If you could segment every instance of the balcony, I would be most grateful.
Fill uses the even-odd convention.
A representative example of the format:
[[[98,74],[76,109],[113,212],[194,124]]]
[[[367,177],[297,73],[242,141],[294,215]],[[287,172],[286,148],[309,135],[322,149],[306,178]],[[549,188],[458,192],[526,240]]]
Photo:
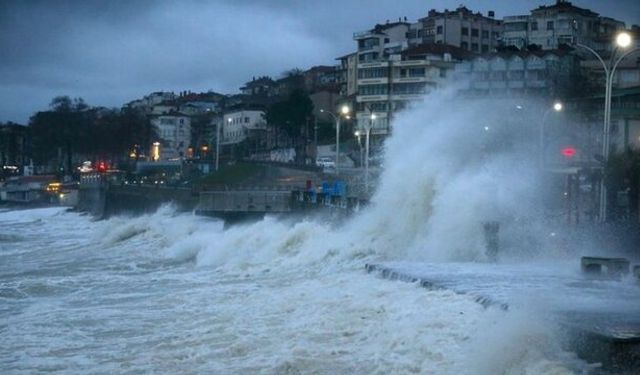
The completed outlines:
[[[414,83],[427,82],[427,78],[425,77],[394,77],[392,80],[393,83]]]
[[[411,93],[413,94],[395,94],[391,96],[391,100],[399,101],[403,101],[418,100],[422,99],[426,93],[420,93],[422,94],[415,93]]]
[[[380,84],[387,84],[389,80],[385,77],[386,78],[364,78],[358,79],[357,84],[360,85]]]
[[[399,61],[394,63],[394,67],[417,66],[424,65],[430,65],[430,62],[426,60],[405,60],[403,61]]]
[[[372,61],[368,62],[359,62],[357,66],[360,69],[364,68],[381,67],[385,67],[389,66],[389,62],[387,61]]]
[[[363,102],[382,101],[386,101],[389,99],[389,95],[357,95],[356,98],[356,102]]]
[[[370,30],[365,30],[367,31],[355,32],[354,31],[353,38],[354,39],[363,39],[373,37],[375,37],[379,35]]]

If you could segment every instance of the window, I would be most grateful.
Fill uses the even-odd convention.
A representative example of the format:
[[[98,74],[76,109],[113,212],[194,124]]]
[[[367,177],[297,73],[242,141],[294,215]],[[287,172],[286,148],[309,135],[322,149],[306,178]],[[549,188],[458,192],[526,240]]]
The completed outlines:
[[[468,43],[466,42],[461,42],[461,48],[467,50],[468,50]]]
[[[482,38],[489,38],[489,31],[487,30],[482,30]]]
[[[383,78],[387,76],[387,69],[385,68],[370,68],[366,69],[359,69],[358,72],[358,78],[360,79],[377,78]]]
[[[436,33],[439,35],[443,33],[443,26],[437,26]]]
[[[471,31],[471,36],[474,37],[478,37],[479,35],[479,30],[475,28],[474,27]]]
[[[534,31],[538,30],[538,25],[537,21],[535,21],[531,23],[531,30]]]
[[[471,50],[475,52],[478,52],[479,51],[479,47],[478,43],[472,43],[471,46]]]
[[[553,30],[554,28],[554,21],[549,21],[548,20],[546,29],[549,30]]]
[[[249,117],[244,117],[244,123],[249,123],[250,119]]]
[[[410,68],[409,71],[409,77],[424,77],[425,75],[425,68]]]
[[[439,74],[441,78],[446,78],[447,74],[447,70],[443,68],[440,69],[440,74]]]
[[[388,88],[386,84],[377,84],[375,85],[365,85],[359,86],[359,91],[360,95],[386,95],[388,92]]]
[[[482,48],[481,52],[484,53],[488,53],[489,51],[489,46],[485,44],[483,44],[481,48]]]
[[[462,27],[461,32],[462,35],[467,36],[469,35],[469,29],[466,27]]]

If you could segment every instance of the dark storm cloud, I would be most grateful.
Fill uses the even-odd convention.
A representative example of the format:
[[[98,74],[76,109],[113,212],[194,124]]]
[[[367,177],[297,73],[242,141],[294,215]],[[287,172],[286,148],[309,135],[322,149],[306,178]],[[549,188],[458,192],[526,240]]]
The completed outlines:
[[[412,22],[431,9],[454,9],[461,2],[450,0],[379,0],[315,0],[143,1],[5,1],[0,1],[0,121],[12,120],[24,123],[34,111],[45,109],[53,96],[64,94],[83,98],[92,105],[117,106],[155,90],[181,90],[204,91],[209,89],[231,94],[254,75],[277,75],[293,67],[306,68],[315,65],[336,63],[334,58],[354,50],[353,32],[368,29],[378,22],[393,21],[405,16]],[[577,5],[631,23],[640,23],[639,7],[635,1],[620,0],[612,2],[586,0],[573,2]],[[544,1],[483,1],[464,1],[466,6],[475,11],[495,10],[498,18],[508,15],[526,14]]]

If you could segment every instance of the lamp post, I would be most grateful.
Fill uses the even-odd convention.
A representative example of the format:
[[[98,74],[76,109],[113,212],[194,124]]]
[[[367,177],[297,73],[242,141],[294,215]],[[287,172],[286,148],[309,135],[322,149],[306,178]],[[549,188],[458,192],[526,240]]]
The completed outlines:
[[[585,45],[578,43],[576,45],[587,50],[593,54],[602,65],[605,75],[605,99],[603,129],[603,135],[602,154],[604,165],[608,162],[611,113],[611,101],[613,80],[616,68],[621,61],[630,54],[639,50],[638,47],[620,54],[620,48],[625,49],[632,45],[632,39],[630,34],[626,32],[621,32],[616,36],[614,48],[608,63],[593,49]],[[599,207],[599,222],[605,222],[607,214],[607,197],[606,188],[603,175],[600,186]]]
[[[354,133],[357,139],[359,147],[359,166],[362,167],[363,165],[363,150],[361,140],[362,133],[360,130],[356,130]]]
[[[369,190],[369,158],[370,136],[371,128],[373,127],[373,123],[376,118],[375,113],[371,113],[369,122],[365,122],[365,192],[368,196]]]
[[[219,169],[219,163],[220,147],[221,127],[222,123],[223,124],[224,120],[219,122],[218,122],[216,126],[216,153],[215,170],[218,171]],[[229,118],[228,119],[229,125],[233,119]]]
[[[334,120],[336,124],[336,141],[335,164],[336,176],[339,172],[339,158],[340,154],[339,149],[340,125],[341,116],[344,116],[348,118],[349,112],[350,114],[350,109],[348,105],[343,105],[340,109],[340,113],[337,115],[330,111],[327,111],[323,109],[320,109],[320,112],[329,114]]]
[[[545,144],[544,140],[545,130],[545,122],[548,115],[551,111],[560,112],[563,110],[563,104],[557,100],[553,105],[544,112],[540,126],[540,136],[538,149],[539,151],[539,167],[540,171],[544,171],[545,161]]]

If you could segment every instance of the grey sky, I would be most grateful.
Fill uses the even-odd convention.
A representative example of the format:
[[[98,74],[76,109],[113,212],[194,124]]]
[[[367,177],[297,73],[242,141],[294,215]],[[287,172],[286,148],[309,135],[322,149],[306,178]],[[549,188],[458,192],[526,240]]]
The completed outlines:
[[[236,93],[241,85],[255,76],[264,75],[279,76],[282,72],[295,67],[305,69],[315,65],[336,64],[335,58],[354,50],[353,32],[369,29],[376,24],[406,16],[410,22],[424,16],[429,9],[454,9],[461,3],[474,11],[495,10],[497,19],[507,15],[526,14],[537,6],[553,4],[555,0],[486,1],[480,0],[225,0],[154,1],[150,0],[77,1],[57,0],[0,0],[0,122],[11,121],[26,124],[30,115],[39,110],[44,110],[53,96],[64,95],[83,98],[91,105],[118,106],[153,91],[166,90],[216,91],[224,93]],[[574,0],[573,4],[633,24],[640,24],[640,0]]]

